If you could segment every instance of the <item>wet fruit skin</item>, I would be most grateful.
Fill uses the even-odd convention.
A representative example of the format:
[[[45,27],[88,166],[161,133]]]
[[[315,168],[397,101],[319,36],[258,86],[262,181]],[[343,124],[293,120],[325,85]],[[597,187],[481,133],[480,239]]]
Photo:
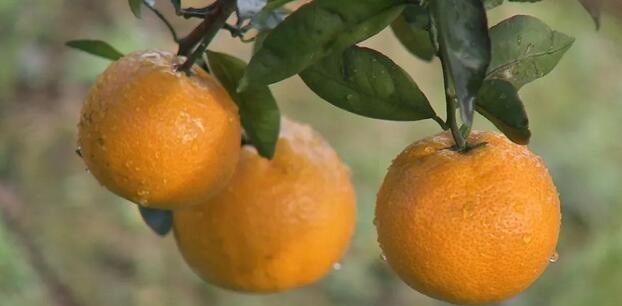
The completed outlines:
[[[410,286],[426,295],[457,304],[479,304],[500,301],[519,293],[533,283],[544,270],[555,252],[560,226],[560,205],[557,191],[549,174],[541,159],[525,147],[513,143],[499,133],[473,131],[469,139],[470,144],[487,143],[463,154],[449,149],[454,143],[450,133],[444,133],[418,141],[405,149],[393,162],[378,194],[375,219],[379,243],[391,267]]]
[[[224,191],[200,205],[191,208],[179,210],[174,213],[174,232],[178,246],[186,261],[195,273],[210,283],[229,289],[246,292],[265,293],[275,292],[310,284],[325,275],[344,253],[349,243],[355,223],[355,197],[348,170],[327,143],[307,126],[283,120],[280,138],[278,142],[274,159],[270,160],[260,157],[252,147],[244,146],[236,173]]]
[[[194,67],[192,77],[173,70],[174,55],[166,52],[153,50],[132,53],[111,64],[91,88],[81,113],[78,144],[83,158],[89,170],[101,184],[116,194],[136,203],[153,208],[172,209],[193,205],[221,190],[232,175],[239,156],[241,131],[237,107],[220,84],[212,77],[198,67]]]

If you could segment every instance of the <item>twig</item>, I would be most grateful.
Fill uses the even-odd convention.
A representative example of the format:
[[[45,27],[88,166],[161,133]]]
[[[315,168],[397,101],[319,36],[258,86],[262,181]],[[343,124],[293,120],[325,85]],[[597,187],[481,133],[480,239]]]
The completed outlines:
[[[43,256],[43,252],[38,248],[29,232],[25,230],[19,222],[17,215],[19,210],[23,205],[14,193],[7,187],[0,183],[0,215],[8,231],[12,233],[17,241],[23,248],[26,259],[47,289],[50,296],[50,302],[58,306],[81,306],[70,287],[64,284]]]
[[[219,0],[213,10],[207,15],[202,23],[185,38],[180,41],[179,44],[180,48],[178,54],[188,56],[188,59],[180,66],[178,70],[188,73],[196,60],[202,56],[209,44],[218,32],[226,23],[227,18],[234,12],[236,5],[236,0]],[[198,46],[192,51],[194,46],[198,44]],[[192,53],[188,55],[191,51]]]
[[[187,19],[192,18],[203,18],[207,15],[212,11],[214,10],[215,5],[217,2],[214,3],[206,7],[200,8],[193,8],[191,7],[183,9],[176,11],[176,14],[183,17]]]

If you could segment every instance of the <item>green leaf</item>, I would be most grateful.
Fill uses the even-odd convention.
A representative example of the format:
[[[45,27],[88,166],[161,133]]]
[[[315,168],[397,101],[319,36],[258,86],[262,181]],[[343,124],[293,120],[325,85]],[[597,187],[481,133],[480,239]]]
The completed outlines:
[[[350,46],[378,33],[393,21],[402,12],[404,0],[369,0],[365,1],[355,0],[317,0],[303,6],[293,13],[274,29],[266,38],[260,50],[254,55],[249,64],[241,83],[240,90],[251,84],[264,85],[275,83],[298,73],[318,61],[334,52],[341,52]]]
[[[429,17],[427,9],[413,5],[408,5],[404,11],[391,25],[392,30],[397,38],[406,48],[409,52],[421,59],[430,62],[436,53],[436,51],[430,39],[429,26]]]
[[[593,19],[595,23],[597,31],[600,27],[600,19],[602,7],[602,0],[579,0],[579,1],[585,9],[586,9]]]
[[[157,234],[161,236],[164,236],[169,233],[172,227],[173,221],[173,213],[169,210],[165,210],[150,208],[139,206],[139,210],[144,222]]]
[[[277,104],[268,87],[259,85],[253,85],[240,92],[236,91],[247,65],[244,61],[229,55],[212,51],[208,51],[207,56],[212,73],[216,76],[237,104],[239,108],[241,122],[247,136],[260,155],[270,159],[274,156],[275,149],[278,138],[280,125],[280,113]]]
[[[141,10],[142,0],[128,0],[129,5],[131,10],[135,17],[140,18],[141,18]]]
[[[123,56],[123,54],[107,43],[103,41],[99,40],[74,40],[66,42],[66,46],[97,56],[107,59],[112,60],[117,60]]]
[[[181,8],[181,0],[171,0],[171,2],[176,12],[178,12]]]
[[[436,115],[426,98],[409,75],[386,56],[374,50],[361,47],[354,46],[349,48],[341,54],[334,54],[303,71],[300,75],[305,84],[323,99],[338,107],[357,114],[372,118],[390,120],[412,121],[435,117]]]
[[[489,10],[494,8],[502,4],[503,4],[504,0],[482,0],[486,9]],[[542,0],[540,0],[509,0],[509,2],[538,2]]]
[[[484,5],[487,10],[493,9],[494,8],[502,4],[504,0],[483,0]]]
[[[488,71],[488,78],[504,79],[513,84],[515,88],[520,89],[523,85],[542,77],[550,72],[558,63],[564,54],[573,44],[574,39],[564,34],[551,30],[546,24],[534,17],[519,15],[505,20],[491,28],[490,33],[492,44],[492,59]]]
[[[491,79],[484,82],[476,100],[476,110],[490,121],[512,141],[519,144],[528,144],[531,135],[528,119],[524,106],[518,95],[517,90],[512,84],[504,80]]]
[[[262,30],[264,31],[259,31],[255,37],[255,39],[253,47],[253,54],[255,54],[261,47],[266,38],[270,31],[271,30]]]
[[[455,94],[459,104],[460,112],[463,123],[470,127],[472,124],[475,99],[485,77],[487,68],[490,62],[490,40],[488,34],[487,20],[485,8],[480,0],[436,0],[430,2],[430,14],[435,32],[435,36],[439,46],[439,54],[443,67],[447,92]]]

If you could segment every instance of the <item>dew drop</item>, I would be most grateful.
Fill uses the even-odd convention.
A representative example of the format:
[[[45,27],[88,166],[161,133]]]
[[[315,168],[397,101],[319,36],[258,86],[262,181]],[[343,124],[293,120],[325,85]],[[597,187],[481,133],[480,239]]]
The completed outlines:
[[[353,95],[351,94],[347,94],[346,96],[346,100],[350,100],[353,99]]]
[[[382,252],[379,256],[380,260],[384,261],[385,263],[387,260],[387,258],[385,254],[383,253]]]
[[[333,264],[333,270],[338,271],[342,269],[342,264],[338,262],[337,262]]]
[[[469,218],[473,216],[474,214],[474,209],[471,205],[467,204],[463,207],[462,214],[463,214],[463,218]]]
[[[550,263],[554,263],[558,261],[559,259],[559,255],[557,251],[555,251],[554,254],[549,257],[548,260]]]
[[[78,147],[75,151],[75,152],[80,158],[84,157],[82,156],[81,147]]]
[[[524,235],[522,239],[525,243],[527,243],[531,242],[532,238],[532,236],[530,235]]]

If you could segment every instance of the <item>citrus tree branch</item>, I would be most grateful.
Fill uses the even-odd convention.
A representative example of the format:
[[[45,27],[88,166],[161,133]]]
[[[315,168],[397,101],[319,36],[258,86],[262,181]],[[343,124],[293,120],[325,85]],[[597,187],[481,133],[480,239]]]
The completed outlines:
[[[20,208],[23,207],[23,203],[17,197],[12,190],[0,182],[0,218],[3,222],[7,230],[13,235],[15,239],[22,248],[26,259],[34,271],[38,276],[46,288],[50,297],[50,303],[59,306],[82,306],[75,296],[69,286],[64,283],[51,267],[43,255],[43,253],[34,242],[29,232],[20,224],[18,216]]]
[[[200,57],[203,52],[198,52],[202,50],[204,51],[220,29],[224,27],[227,19],[235,10],[236,0],[219,0],[212,4],[206,12],[203,21],[187,36],[179,40],[179,44],[178,55],[187,56],[188,60],[179,69],[186,72],[192,65],[196,59]]]

